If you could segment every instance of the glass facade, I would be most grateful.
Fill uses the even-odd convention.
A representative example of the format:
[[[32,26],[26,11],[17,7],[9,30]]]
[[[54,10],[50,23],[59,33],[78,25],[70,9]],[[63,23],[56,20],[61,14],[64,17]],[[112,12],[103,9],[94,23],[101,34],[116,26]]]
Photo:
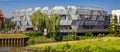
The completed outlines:
[[[82,7],[74,6],[56,6],[52,7],[45,7],[41,8],[43,7],[37,8],[38,11],[39,10],[43,13],[50,15],[51,14],[60,14],[61,16],[60,27],[60,31],[63,32],[71,32],[72,28],[73,29],[77,30],[77,32],[89,32],[87,31],[96,32],[103,32],[107,31],[108,28],[106,27],[108,26],[110,21],[110,17],[108,15],[107,11],[101,8],[93,7],[88,7],[80,6]],[[30,8],[32,10],[28,10],[29,8],[27,9],[16,10],[12,15],[12,17],[15,17],[11,19],[14,21],[12,22],[18,22],[17,24],[21,26],[21,28],[24,29],[28,28],[32,28],[32,23],[31,25],[30,17],[32,14],[32,12],[36,11],[36,9],[36,8]],[[25,23],[24,27],[22,27],[24,25],[22,25],[18,23],[23,23],[22,20],[27,22],[23,22]]]

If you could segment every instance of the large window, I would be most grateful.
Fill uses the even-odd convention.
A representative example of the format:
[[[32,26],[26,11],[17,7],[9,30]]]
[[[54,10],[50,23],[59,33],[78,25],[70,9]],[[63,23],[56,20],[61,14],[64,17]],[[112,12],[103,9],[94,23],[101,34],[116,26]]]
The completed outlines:
[[[77,9],[77,14],[84,14],[89,15],[90,14],[90,10],[84,9],[79,9],[78,11]]]
[[[66,20],[66,15],[61,15],[61,20]]]
[[[69,30],[73,28],[69,25],[61,25],[60,28],[62,30]]]
[[[20,20],[24,20],[23,19],[24,16],[20,16],[20,18],[19,16]]]
[[[67,20],[71,20],[72,19],[70,15],[66,15],[66,17],[69,19]]]
[[[96,20],[97,18],[97,16],[96,15],[92,15],[90,18],[92,19],[90,20]]]

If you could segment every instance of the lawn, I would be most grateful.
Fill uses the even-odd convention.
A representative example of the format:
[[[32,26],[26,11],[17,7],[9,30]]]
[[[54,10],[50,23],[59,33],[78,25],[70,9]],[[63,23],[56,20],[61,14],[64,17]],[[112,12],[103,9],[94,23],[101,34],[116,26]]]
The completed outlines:
[[[28,39],[29,44],[33,44],[44,43],[54,42],[54,39],[45,37],[46,36],[32,36],[34,37],[30,37],[29,41]]]
[[[23,34],[0,34],[0,38],[26,38],[29,37]]]
[[[54,50],[58,51],[62,51],[67,52],[65,51],[76,52],[120,52],[120,37],[104,37],[102,38],[98,38],[90,39],[75,41],[71,41],[61,42],[51,43],[37,44],[28,46],[27,48],[30,48],[32,50],[37,50],[37,51],[41,50],[45,50],[54,51]]]

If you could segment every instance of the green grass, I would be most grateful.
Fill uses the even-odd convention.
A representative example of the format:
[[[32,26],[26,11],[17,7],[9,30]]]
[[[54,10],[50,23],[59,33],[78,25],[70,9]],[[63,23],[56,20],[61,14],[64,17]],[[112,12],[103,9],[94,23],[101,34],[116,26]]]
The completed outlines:
[[[23,34],[0,34],[0,38],[26,38],[29,37]]]
[[[31,44],[33,44],[44,43],[53,42],[54,40],[55,39],[44,37],[46,36],[32,36],[34,37],[29,37],[31,38],[27,41]]]
[[[73,51],[84,52],[120,52],[120,37],[104,37],[102,38],[90,39],[75,41],[68,41],[64,42],[50,43],[41,44],[31,45],[27,47],[34,50],[51,50],[64,51],[68,51],[75,52]]]

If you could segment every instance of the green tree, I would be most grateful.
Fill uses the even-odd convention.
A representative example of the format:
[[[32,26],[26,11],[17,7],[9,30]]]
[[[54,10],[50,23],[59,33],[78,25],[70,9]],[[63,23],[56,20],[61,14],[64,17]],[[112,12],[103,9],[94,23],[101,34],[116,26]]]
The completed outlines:
[[[53,14],[50,16],[52,25],[52,30],[53,36],[56,41],[61,41],[62,40],[62,36],[63,35],[59,34],[60,30],[59,28],[60,22],[60,18],[61,20],[60,15],[56,14]]]
[[[52,30],[56,35],[60,30],[59,31],[60,19],[60,15],[56,14],[53,14],[49,17],[51,18],[52,26]]]
[[[72,35],[74,40],[77,40],[77,31],[74,29],[72,29]]]
[[[42,31],[43,29],[47,29],[47,33],[49,34],[54,33],[52,34],[57,34],[59,31],[60,17],[60,15],[56,14],[49,15],[49,16],[46,14],[41,13],[39,10],[34,12],[33,13],[31,19],[33,27],[37,27],[39,31]],[[51,36],[50,34],[49,36]]]
[[[111,23],[109,25],[109,31],[110,33],[116,35],[114,36],[118,36],[119,33],[120,35],[120,26],[118,22],[117,16],[115,15],[112,19]]]
[[[15,28],[15,24],[14,23],[10,21],[9,23],[9,21],[5,21],[4,26],[4,31],[7,31],[13,29],[11,28]]]
[[[48,15],[41,13],[38,9],[37,11],[33,12],[31,19],[33,27],[37,28],[40,32],[41,31],[45,28],[46,28],[46,23],[45,25],[46,21],[47,17],[48,19]]]
[[[12,29],[14,29],[16,25],[15,24],[15,23],[11,21],[9,24],[10,29],[14,28]]]

